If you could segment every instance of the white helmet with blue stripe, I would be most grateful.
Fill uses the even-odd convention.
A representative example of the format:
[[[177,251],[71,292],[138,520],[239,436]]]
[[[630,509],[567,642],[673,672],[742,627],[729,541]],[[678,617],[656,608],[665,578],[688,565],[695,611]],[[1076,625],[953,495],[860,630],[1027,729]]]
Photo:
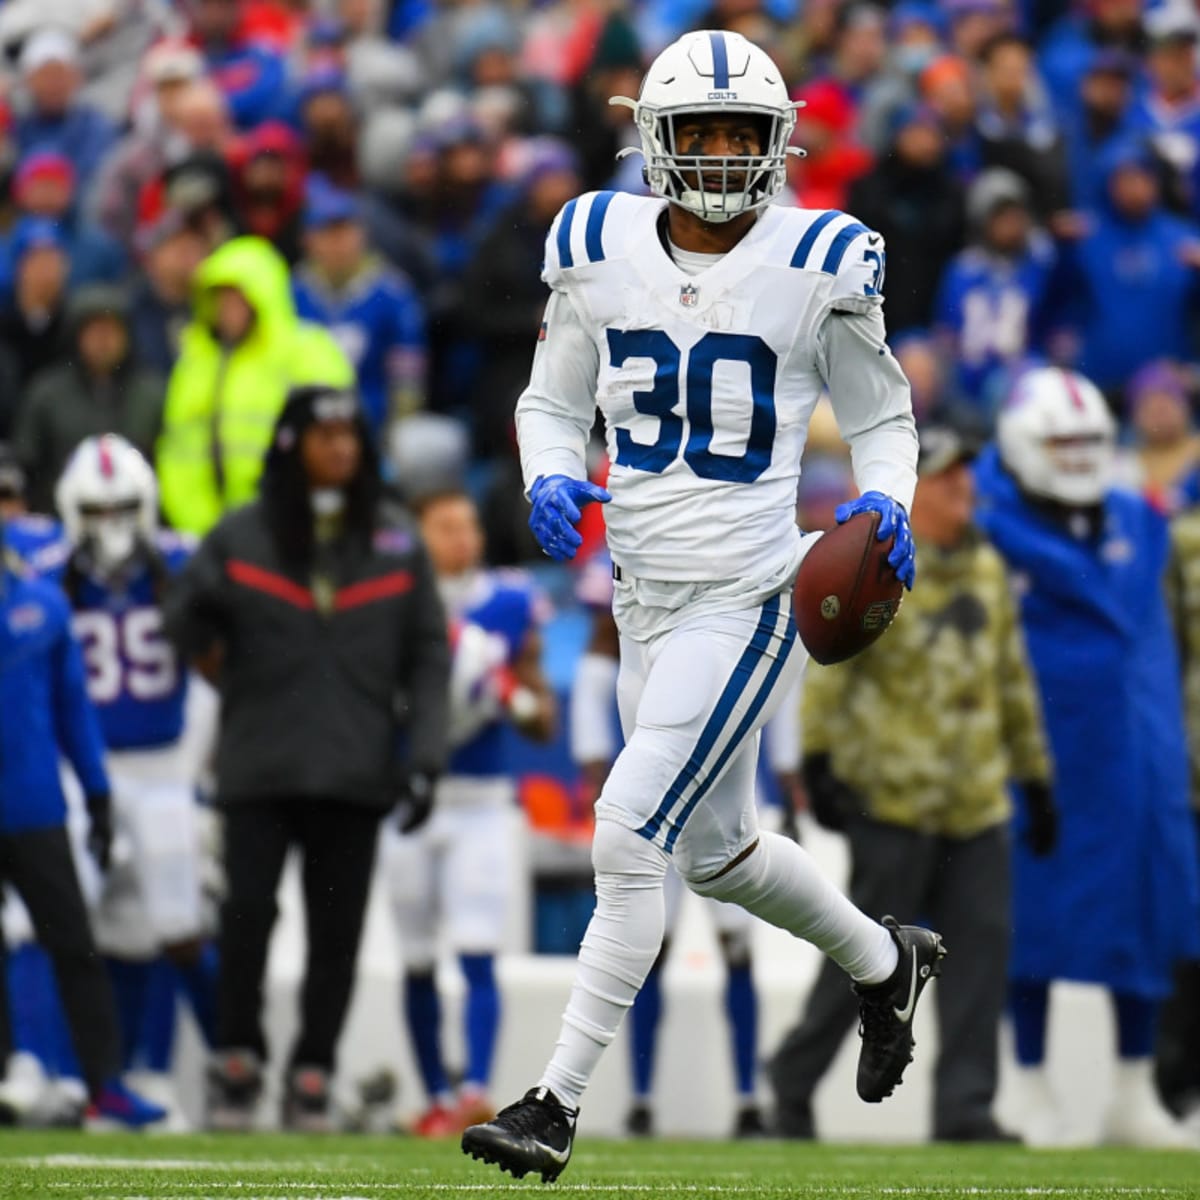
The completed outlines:
[[[651,190],[708,222],[721,223],[771,202],[783,189],[786,179],[786,160],[798,105],[790,100],[779,69],[765,52],[739,34],[722,31],[691,31],[664,50],[653,62],[642,83],[638,100],[614,96],[609,103],[632,107],[644,154],[646,178]],[[753,156],[688,155],[680,153],[675,131],[682,118],[692,118],[698,114],[747,115],[763,128],[761,154]]]

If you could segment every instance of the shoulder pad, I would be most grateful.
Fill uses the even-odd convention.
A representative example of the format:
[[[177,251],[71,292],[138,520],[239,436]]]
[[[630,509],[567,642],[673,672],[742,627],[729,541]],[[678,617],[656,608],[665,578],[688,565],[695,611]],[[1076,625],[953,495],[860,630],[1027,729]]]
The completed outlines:
[[[832,276],[831,307],[837,311],[866,312],[881,306],[885,258],[883,237],[852,217],[835,209],[804,215],[811,217],[792,254],[790,265],[794,268]]]
[[[628,214],[622,212],[620,221],[606,220],[615,199],[619,210],[642,198],[623,193],[602,191],[586,193],[568,202],[554,220],[546,239],[542,278],[551,287],[563,287],[565,272],[604,261],[613,254],[614,229],[628,222]]]

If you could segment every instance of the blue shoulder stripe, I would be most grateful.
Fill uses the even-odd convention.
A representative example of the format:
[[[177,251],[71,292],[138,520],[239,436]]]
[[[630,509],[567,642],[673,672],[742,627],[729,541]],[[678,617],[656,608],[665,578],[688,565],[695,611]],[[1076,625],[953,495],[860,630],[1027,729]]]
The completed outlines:
[[[797,246],[790,263],[790,267],[803,269],[806,265],[809,256],[820,234],[831,222],[844,215],[836,210],[831,210],[824,213],[812,222]]]
[[[858,222],[854,222],[839,231],[832,241],[822,266],[822,271],[826,273],[836,275],[840,268],[841,262],[851,242],[860,235],[870,232],[866,226]]]
[[[596,263],[604,261],[605,257],[602,239],[602,231],[606,212],[616,193],[609,191],[605,191],[596,194],[592,202],[588,216],[585,233],[585,247],[589,262]]]
[[[572,198],[563,209],[557,234],[557,246],[560,268],[569,268],[574,265],[571,247],[571,228],[578,198]]]

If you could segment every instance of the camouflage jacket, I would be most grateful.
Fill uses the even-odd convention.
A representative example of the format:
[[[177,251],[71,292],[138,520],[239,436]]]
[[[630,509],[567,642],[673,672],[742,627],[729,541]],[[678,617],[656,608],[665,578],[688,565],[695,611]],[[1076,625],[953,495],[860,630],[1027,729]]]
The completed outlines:
[[[868,814],[881,821],[954,837],[971,837],[1010,818],[1009,780],[1049,780],[1049,761],[1038,702],[1003,561],[975,530],[962,544],[950,552],[917,548],[917,584],[884,637],[852,660],[829,668],[810,663],[805,683],[803,728],[805,754],[829,753],[834,774],[865,797]]]
[[[1191,796],[1193,806],[1200,808],[1200,508],[1192,508],[1174,519],[1171,529],[1172,554],[1167,576],[1167,593],[1179,645],[1189,754],[1191,769]]]

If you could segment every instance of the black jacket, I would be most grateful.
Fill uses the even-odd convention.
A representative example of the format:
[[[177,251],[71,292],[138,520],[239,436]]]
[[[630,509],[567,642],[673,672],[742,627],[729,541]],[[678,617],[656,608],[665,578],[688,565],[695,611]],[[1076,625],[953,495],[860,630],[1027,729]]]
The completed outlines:
[[[167,632],[186,656],[201,655],[220,642],[224,652],[217,684],[222,704],[217,771],[220,802],[306,795],[386,809],[392,804],[404,768],[438,772],[444,760],[449,659],[445,619],[431,568],[418,538],[406,520],[378,528],[370,548],[346,538],[334,547],[336,586],[331,613],[322,613],[308,579],[285,564],[268,526],[261,500],[231,513],[213,529],[169,590],[164,604]],[[407,754],[401,755],[401,727],[407,724]]]

